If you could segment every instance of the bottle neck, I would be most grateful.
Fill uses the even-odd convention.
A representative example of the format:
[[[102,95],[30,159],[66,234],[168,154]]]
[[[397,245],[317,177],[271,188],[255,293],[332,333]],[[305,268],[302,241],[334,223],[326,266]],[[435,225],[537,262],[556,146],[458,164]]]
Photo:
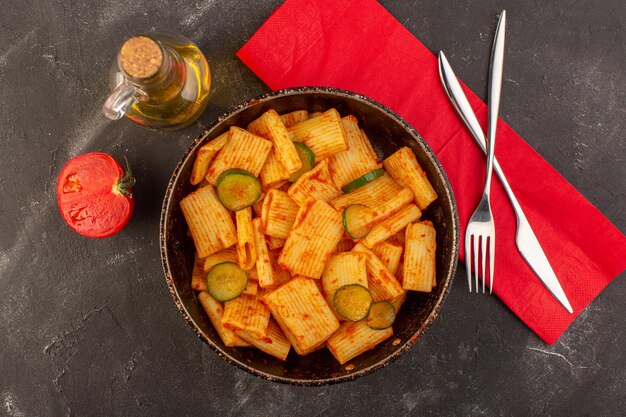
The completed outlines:
[[[170,100],[180,92],[184,85],[186,74],[186,69],[184,61],[181,56],[177,52],[156,39],[150,38],[160,47],[163,59],[156,73],[147,78],[137,78],[132,76],[125,71],[121,61],[121,54],[118,54],[118,66],[123,74],[128,83],[140,90],[143,94],[138,95],[139,101],[151,104],[155,104],[165,102]]]

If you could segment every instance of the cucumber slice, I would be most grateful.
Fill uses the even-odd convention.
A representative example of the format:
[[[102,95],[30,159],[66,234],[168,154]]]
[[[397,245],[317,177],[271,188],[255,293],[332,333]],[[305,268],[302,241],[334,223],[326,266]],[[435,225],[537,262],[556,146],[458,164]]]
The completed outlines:
[[[365,237],[369,232],[373,226],[372,223],[368,224],[367,219],[371,219],[375,211],[366,206],[361,204],[353,204],[346,207],[343,212],[342,220],[345,231],[352,239],[359,239]]]
[[[387,301],[379,301],[372,304],[369,313],[367,317],[366,324],[371,328],[377,330],[383,330],[389,328],[393,324],[396,315],[394,305]]]
[[[262,191],[262,187],[260,181],[252,173],[239,169],[230,169],[223,172],[218,179],[217,184],[217,196],[221,203],[229,210],[237,211],[251,206],[261,197]]]
[[[365,174],[342,187],[342,189],[345,193],[349,193],[349,192],[361,187],[374,180],[384,175],[385,171],[381,168],[379,168]]]
[[[298,178],[306,172],[314,168],[315,160],[314,153],[307,146],[300,142],[293,142],[296,148],[296,150],[302,162],[302,168],[295,172],[290,175],[289,180],[292,183],[296,182]]]
[[[372,301],[372,297],[370,291],[364,286],[357,284],[351,284],[340,287],[336,292],[333,299],[334,307],[338,314],[347,320],[352,321],[358,321],[367,317],[369,312]]]
[[[240,266],[233,262],[225,262],[214,265],[207,274],[207,285],[208,291],[212,297],[218,301],[225,302],[233,299],[237,297],[244,291],[247,286],[248,280],[247,274]]]

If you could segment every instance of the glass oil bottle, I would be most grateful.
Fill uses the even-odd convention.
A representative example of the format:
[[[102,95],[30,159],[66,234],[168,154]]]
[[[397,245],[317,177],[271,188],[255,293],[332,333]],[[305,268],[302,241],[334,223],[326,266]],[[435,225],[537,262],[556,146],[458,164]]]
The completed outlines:
[[[112,67],[110,78],[110,84],[113,91],[104,104],[103,109],[104,115],[113,120],[119,119],[124,115],[135,123],[152,129],[167,130],[182,128],[194,122],[205,110],[209,96],[211,80],[210,69],[206,59],[197,46],[188,39],[180,35],[154,33],[131,37],[123,44]]]

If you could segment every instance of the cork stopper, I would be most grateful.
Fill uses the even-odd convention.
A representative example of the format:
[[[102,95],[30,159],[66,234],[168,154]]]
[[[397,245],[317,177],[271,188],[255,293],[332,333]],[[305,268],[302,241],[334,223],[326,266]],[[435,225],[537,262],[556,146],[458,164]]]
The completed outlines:
[[[145,36],[134,36],[127,40],[122,46],[119,55],[119,59],[123,70],[130,76],[137,79],[146,79],[156,74],[160,67],[163,61],[163,53],[159,45],[153,40]]]

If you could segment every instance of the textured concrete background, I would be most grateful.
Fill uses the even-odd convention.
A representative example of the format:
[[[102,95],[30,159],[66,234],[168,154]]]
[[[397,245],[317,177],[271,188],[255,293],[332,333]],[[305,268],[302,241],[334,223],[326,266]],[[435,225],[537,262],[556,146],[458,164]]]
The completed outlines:
[[[397,415],[616,416],[626,411],[626,281],[620,276],[587,308],[555,346],[547,347],[495,298],[468,296],[462,266],[440,317],[416,347],[385,369],[352,383],[320,388],[301,388],[269,383],[230,366],[193,335],[172,302],[163,278],[158,247],[158,214],[167,181],[181,154],[201,129],[230,107],[267,89],[234,55],[280,1],[245,1],[123,0],[66,2],[49,0],[4,0],[0,8],[0,215],[0,416],[176,416],[197,415],[244,416],[335,415],[342,416]],[[621,229],[626,232],[626,101],[625,4],[623,0],[493,1],[384,1],[383,5],[432,50],[444,49],[462,79],[483,97],[493,28],[501,8],[509,11],[504,92],[500,115]],[[195,125],[177,133],[153,133],[125,121],[110,124],[99,111],[107,92],[107,71],[118,46],[128,35],[155,29],[181,32],[196,41],[208,57],[215,77],[210,107]],[[135,214],[123,233],[103,241],[84,239],[67,228],[57,213],[54,188],[57,174],[67,159],[83,152],[96,150],[130,158],[137,178]]]

